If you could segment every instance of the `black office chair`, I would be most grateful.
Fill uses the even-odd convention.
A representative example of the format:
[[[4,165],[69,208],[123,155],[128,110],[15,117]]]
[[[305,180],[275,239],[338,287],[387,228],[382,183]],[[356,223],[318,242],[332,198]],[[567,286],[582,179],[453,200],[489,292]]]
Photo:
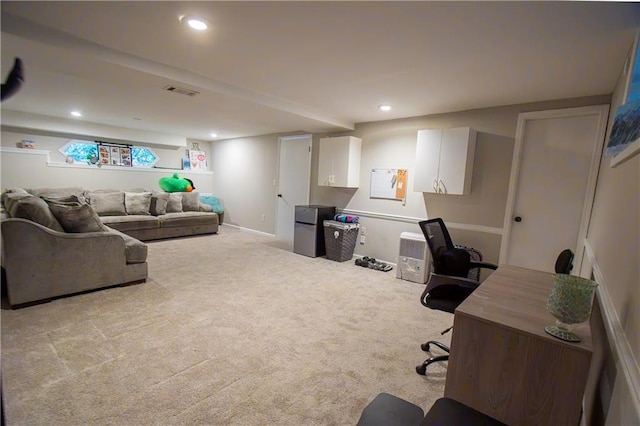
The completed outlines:
[[[451,313],[480,285],[480,281],[468,278],[470,271],[479,268],[497,270],[497,265],[483,262],[471,261],[469,252],[462,248],[456,247],[453,243],[442,218],[437,218],[418,222],[427,242],[432,256],[432,271],[421,298],[421,303],[426,307]],[[429,352],[431,345],[437,346],[448,354],[447,355],[433,356],[426,360],[415,369],[418,374],[425,375],[427,366],[435,362],[449,360],[449,347],[437,341],[429,341],[421,345],[422,350]],[[440,334],[445,334],[453,327],[449,327]]]
[[[564,249],[558,256],[555,265],[555,272],[559,274],[569,274],[573,268],[573,264],[574,254],[570,249]]]

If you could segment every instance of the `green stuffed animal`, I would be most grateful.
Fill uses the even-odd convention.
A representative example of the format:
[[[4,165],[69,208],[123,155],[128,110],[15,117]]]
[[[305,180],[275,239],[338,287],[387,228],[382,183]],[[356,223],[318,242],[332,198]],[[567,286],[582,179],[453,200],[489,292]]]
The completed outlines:
[[[160,188],[167,192],[189,192],[194,191],[195,187],[190,179],[184,178],[179,177],[178,173],[174,173],[171,177],[164,177],[160,178],[159,183]]]

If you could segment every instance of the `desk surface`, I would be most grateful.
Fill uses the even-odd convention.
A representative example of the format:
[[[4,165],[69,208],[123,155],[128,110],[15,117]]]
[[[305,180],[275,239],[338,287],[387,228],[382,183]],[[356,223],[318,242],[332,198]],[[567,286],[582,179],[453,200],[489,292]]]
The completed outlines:
[[[553,274],[521,268],[501,265],[455,311],[453,334],[445,388],[445,395],[507,424],[514,425],[579,425],[581,413],[581,405],[592,355],[592,344],[589,323],[575,330],[584,341],[578,343],[569,343],[549,335],[544,330],[545,326],[555,324],[555,319],[547,310],[547,303],[553,284]]]
[[[575,350],[592,351],[591,333],[587,322],[582,326],[576,327],[576,331],[583,340],[578,343],[566,342],[549,335],[544,330],[545,326],[555,324],[556,318],[547,311],[547,303],[553,284],[553,274],[545,272],[505,265],[501,265],[498,269],[491,274],[456,310],[456,314],[470,316],[482,321],[497,323],[515,330],[533,335],[543,339],[569,346]]]

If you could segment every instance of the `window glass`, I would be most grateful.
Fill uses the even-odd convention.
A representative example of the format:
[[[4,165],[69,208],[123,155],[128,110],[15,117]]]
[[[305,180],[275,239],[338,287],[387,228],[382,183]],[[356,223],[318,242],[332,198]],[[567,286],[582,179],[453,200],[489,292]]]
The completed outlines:
[[[73,159],[75,163],[88,163],[92,155],[97,157],[98,150],[97,149],[98,144],[90,141],[72,140],[58,150],[67,157]],[[144,147],[134,147],[132,149],[132,167],[153,167],[158,160],[157,156],[151,149]]]

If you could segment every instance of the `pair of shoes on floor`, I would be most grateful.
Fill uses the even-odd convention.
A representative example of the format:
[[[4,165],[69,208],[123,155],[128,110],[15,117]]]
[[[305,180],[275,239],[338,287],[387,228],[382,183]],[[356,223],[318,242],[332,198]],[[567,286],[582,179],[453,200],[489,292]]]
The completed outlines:
[[[366,256],[361,259],[356,259],[355,262],[356,265],[386,272],[392,270],[393,267],[383,262],[378,261],[374,258]]]

